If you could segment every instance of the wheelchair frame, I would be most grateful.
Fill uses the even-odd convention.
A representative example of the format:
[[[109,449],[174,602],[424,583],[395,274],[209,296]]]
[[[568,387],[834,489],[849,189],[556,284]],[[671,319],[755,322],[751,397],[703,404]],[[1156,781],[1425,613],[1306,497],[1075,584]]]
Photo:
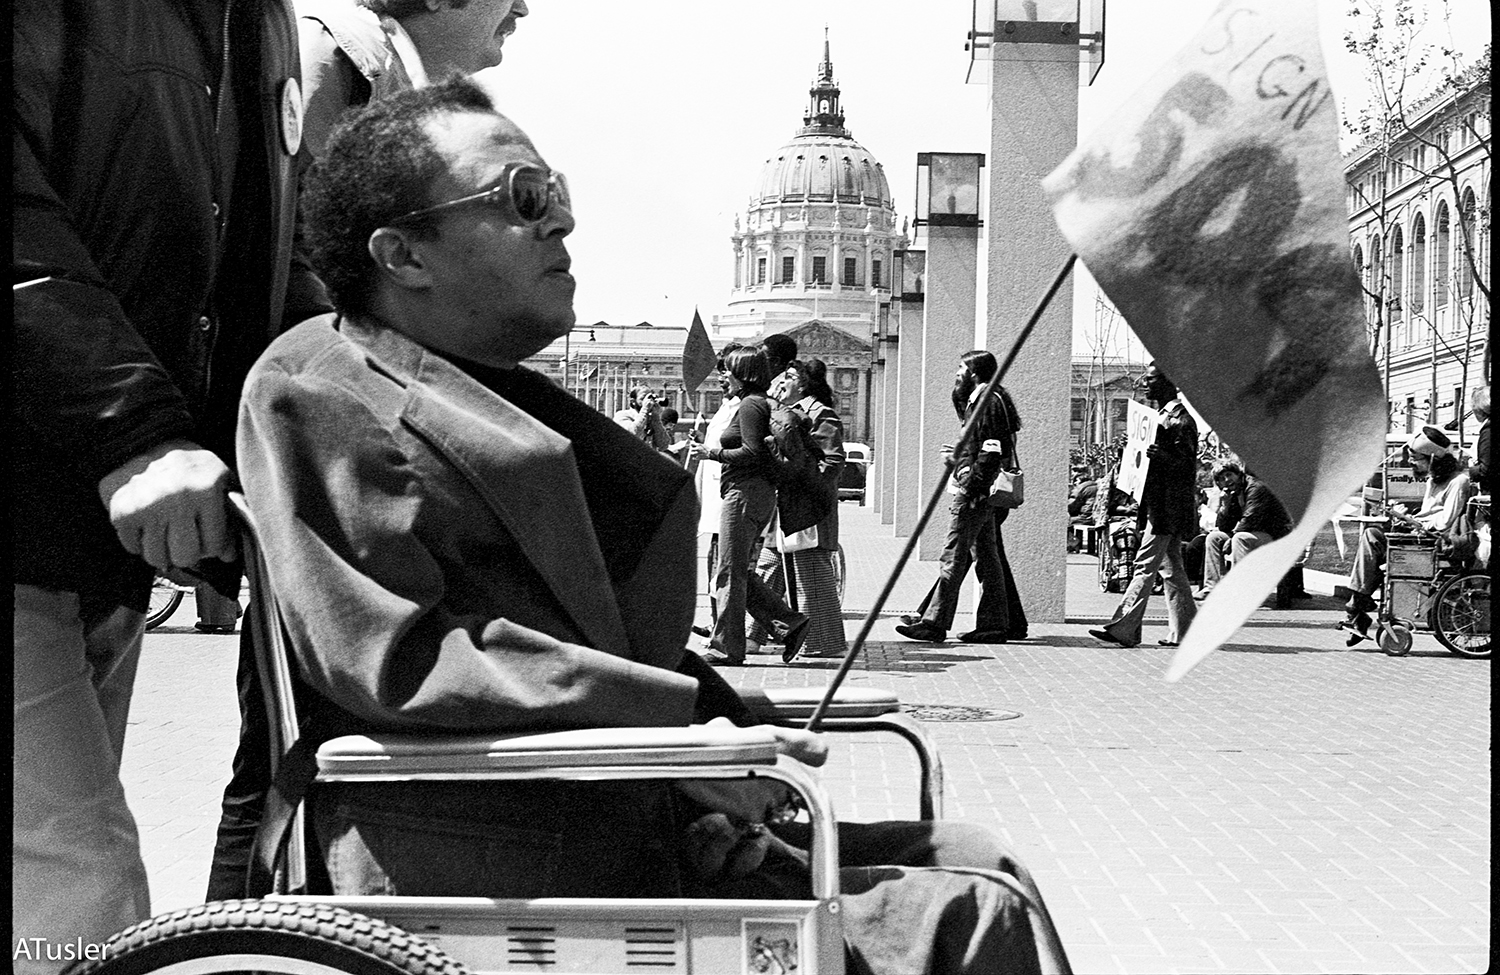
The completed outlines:
[[[1472,645],[1461,639],[1456,627],[1464,625],[1478,628],[1489,613],[1489,574],[1485,563],[1474,569],[1443,562],[1439,538],[1426,531],[1409,533],[1387,532],[1387,559],[1377,620],[1377,644],[1390,656],[1404,656],[1411,651],[1415,629],[1430,629],[1445,648],[1459,657],[1488,658],[1491,644]],[[1476,496],[1466,501],[1465,516],[1476,531],[1480,529],[1482,510],[1483,530],[1488,531],[1488,496]],[[1420,558],[1413,558],[1408,552],[1422,552]],[[1449,623],[1455,626],[1455,632],[1449,632]]]
[[[606,973],[627,971],[834,975],[844,972],[845,951],[840,917],[837,827],[826,793],[810,769],[778,754],[775,736],[761,729],[687,727],[590,729],[536,734],[424,736],[352,735],[326,741],[317,749],[315,782],[768,778],[785,783],[800,795],[812,826],[810,861],[812,900],[627,899],[358,896],[308,894],[306,834],[300,794],[289,800],[281,789],[301,731],[294,705],[290,644],[246,499],[235,493],[230,502],[243,525],[244,555],[253,600],[245,625],[251,629],[271,727],[273,773],[279,786],[269,792],[255,853],[257,864],[272,875],[274,893],[260,900],[218,902],[144,921],[111,939],[117,953],[76,971],[107,975],[117,972],[195,973],[252,969],[293,973],[364,972],[459,975],[510,972]],[[863,689],[838,695],[826,725],[833,730],[881,730],[898,734],[916,748],[922,773],[921,813],[935,816],[941,809],[942,767],[924,730],[901,712],[893,694]],[[814,688],[747,694],[752,711],[768,723],[791,725],[805,720],[822,696]],[[1044,972],[1071,971],[1051,919],[1012,879],[998,874],[1024,899]]]

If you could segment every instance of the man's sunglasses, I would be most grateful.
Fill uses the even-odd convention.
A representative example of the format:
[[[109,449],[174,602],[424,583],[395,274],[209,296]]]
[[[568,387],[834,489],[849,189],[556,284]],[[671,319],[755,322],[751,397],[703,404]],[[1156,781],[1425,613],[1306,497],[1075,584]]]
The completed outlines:
[[[498,209],[506,221],[515,226],[528,227],[536,225],[550,214],[554,205],[571,212],[571,200],[566,180],[562,173],[528,163],[511,163],[506,168],[500,181],[488,190],[407,213],[389,222],[394,225],[477,202]]]

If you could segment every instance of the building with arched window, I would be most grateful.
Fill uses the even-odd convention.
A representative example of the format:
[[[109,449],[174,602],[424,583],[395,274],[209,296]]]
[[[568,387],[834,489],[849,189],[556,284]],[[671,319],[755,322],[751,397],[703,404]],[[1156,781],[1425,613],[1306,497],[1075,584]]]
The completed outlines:
[[[846,129],[840,89],[835,81],[827,38],[823,58],[814,79],[801,129],[767,159],[744,215],[736,217],[732,241],[734,268],[733,290],[724,314],[715,317],[711,330],[721,338],[745,341],[776,332],[799,333],[837,360],[828,362],[850,440],[868,438],[872,337],[883,303],[889,303],[892,254],[906,245],[904,230],[898,227],[893,197],[882,166]],[[807,354],[825,358],[809,346]]]
[[[1372,352],[1387,382],[1391,432],[1414,431],[1423,424],[1454,425],[1463,418],[1470,390],[1487,384],[1491,242],[1491,150],[1489,50],[1467,75],[1408,110],[1405,117],[1345,156],[1352,255],[1364,289]],[[1467,419],[1464,436],[1470,437],[1476,425]]]

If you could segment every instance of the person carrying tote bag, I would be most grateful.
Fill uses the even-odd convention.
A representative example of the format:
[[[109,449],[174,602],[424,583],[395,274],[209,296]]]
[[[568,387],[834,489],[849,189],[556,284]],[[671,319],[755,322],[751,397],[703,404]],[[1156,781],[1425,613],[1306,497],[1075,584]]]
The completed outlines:
[[[953,401],[961,425],[977,415],[972,435],[953,453],[951,520],[937,579],[922,608],[920,618],[897,625],[896,632],[905,638],[925,642],[943,642],[955,618],[961,585],[971,565],[976,565],[980,584],[980,599],[974,629],[959,637],[964,642],[997,644],[1027,638],[1027,623],[1004,548],[1001,527],[1012,509],[991,504],[991,488],[1002,469],[1015,470],[1015,436],[1022,423],[1008,392],[998,385],[986,395],[983,389],[998,369],[994,355],[982,349],[965,353],[955,377]]]
[[[755,573],[776,593],[786,592],[788,562],[796,608],[811,619],[805,641],[799,648],[789,647],[782,654],[784,662],[813,658],[841,657],[848,651],[835,567],[839,546],[839,514],[836,500],[816,524],[802,531],[779,534],[779,552],[772,548],[763,551]],[[834,406],[834,395],[827,381],[827,366],[821,359],[791,362],[784,399],[808,420],[808,431],[820,454],[817,464],[818,487],[826,496],[836,498],[837,483],[845,461],[842,422]],[[762,628],[752,628],[750,640],[760,643],[767,635]]]

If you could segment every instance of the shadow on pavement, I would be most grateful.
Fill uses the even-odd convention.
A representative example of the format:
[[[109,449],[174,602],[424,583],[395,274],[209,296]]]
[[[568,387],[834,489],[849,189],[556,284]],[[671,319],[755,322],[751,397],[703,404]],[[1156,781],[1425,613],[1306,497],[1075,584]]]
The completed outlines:
[[[983,662],[992,658],[986,655],[945,652],[942,644],[872,642],[866,644],[857,664],[861,670],[909,673],[939,673],[961,664]],[[810,670],[837,670],[841,662],[840,658],[821,658],[794,663],[795,668]]]

